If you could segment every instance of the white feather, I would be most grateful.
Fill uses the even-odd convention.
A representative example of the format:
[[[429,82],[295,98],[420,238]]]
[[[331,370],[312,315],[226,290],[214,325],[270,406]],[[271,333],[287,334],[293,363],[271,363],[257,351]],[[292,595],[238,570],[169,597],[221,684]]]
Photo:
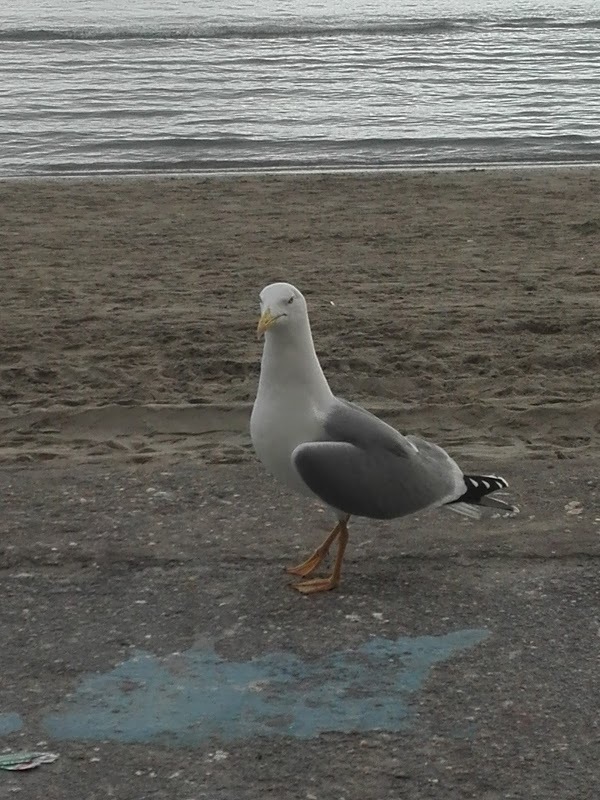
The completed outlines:
[[[455,503],[448,504],[442,507],[451,511],[473,519],[481,519],[482,513],[478,507],[467,503],[457,502]]]

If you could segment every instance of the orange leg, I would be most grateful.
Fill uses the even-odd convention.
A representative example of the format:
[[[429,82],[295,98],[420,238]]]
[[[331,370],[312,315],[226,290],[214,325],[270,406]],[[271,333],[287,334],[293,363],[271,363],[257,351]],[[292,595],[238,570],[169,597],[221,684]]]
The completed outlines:
[[[348,516],[345,520],[340,521],[328,539],[335,533],[339,538],[336,558],[332,574],[326,578],[316,578],[292,584],[293,588],[304,594],[309,594],[327,591],[334,589],[339,585],[343,560],[349,534],[347,528]],[[334,538],[332,538],[327,547],[329,547]]]
[[[296,566],[286,568],[286,571],[290,574],[296,575],[300,577],[306,577],[312,574],[320,565],[328,553],[331,546],[340,533],[342,523],[338,522],[331,532],[319,547],[303,562]]]

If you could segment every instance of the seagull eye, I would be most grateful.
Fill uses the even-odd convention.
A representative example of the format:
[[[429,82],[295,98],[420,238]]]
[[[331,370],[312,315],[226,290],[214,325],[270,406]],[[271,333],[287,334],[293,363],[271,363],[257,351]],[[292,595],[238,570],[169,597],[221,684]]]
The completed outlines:
[[[294,300],[294,297],[293,296],[288,299],[287,304],[292,304]]]

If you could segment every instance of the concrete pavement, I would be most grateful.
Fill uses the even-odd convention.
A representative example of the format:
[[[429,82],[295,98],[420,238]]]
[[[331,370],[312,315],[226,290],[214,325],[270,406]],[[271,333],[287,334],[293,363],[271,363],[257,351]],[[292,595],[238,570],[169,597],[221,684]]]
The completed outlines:
[[[497,470],[509,478],[522,513],[511,520],[492,517],[477,523],[439,511],[388,524],[354,520],[340,591],[306,598],[290,590],[282,566],[302,559],[324,535],[329,521],[317,506],[277,488],[256,464],[211,466],[163,462],[117,467],[105,464],[6,466],[0,470],[0,547],[2,628],[0,738],[3,748],[54,750],[61,758],[30,773],[0,773],[0,796],[73,800],[164,798],[188,800],[443,798],[490,800],[505,798],[594,798],[600,795],[600,588],[600,461],[592,459],[506,461]]]

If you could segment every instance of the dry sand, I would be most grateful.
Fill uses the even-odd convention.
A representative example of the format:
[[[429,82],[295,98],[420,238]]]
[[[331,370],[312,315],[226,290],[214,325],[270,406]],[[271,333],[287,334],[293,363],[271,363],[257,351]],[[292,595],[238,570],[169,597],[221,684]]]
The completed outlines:
[[[49,459],[142,461],[187,455],[215,462],[251,459],[246,423],[257,382],[260,348],[254,335],[260,288],[273,280],[291,280],[308,296],[318,352],[335,391],[377,410],[403,429],[433,437],[454,452],[498,458],[597,455],[599,438],[600,298],[599,214],[600,170],[559,170],[277,177],[42,181],[0,183],[2,304],[0,323],[0,457],[3,461]]]

